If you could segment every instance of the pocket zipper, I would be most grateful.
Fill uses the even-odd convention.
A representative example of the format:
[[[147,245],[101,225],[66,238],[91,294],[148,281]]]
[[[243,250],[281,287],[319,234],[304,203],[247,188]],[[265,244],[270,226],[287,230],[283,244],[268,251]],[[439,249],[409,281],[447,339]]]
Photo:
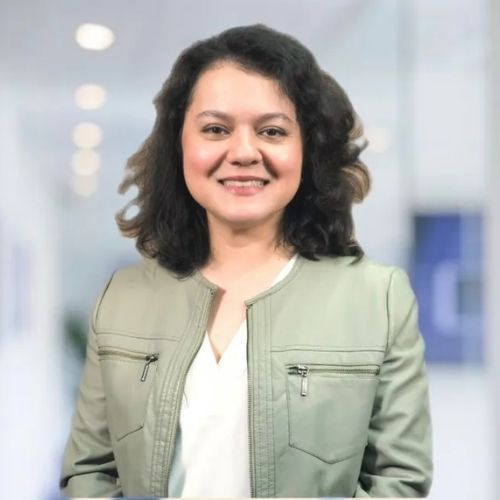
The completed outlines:
[[[379,373],[379,366],[377,365],[368,366],[364,365],[358,366],[340,366],[296,364],[294,365],[288,365],[288,373],[300,375],[302,377],[301,390],[300,394],[304,397],[308,395],[308,377],[310,372],[317,372],[345,374],[376,375]]]
[[[140,379],[141,382],[145,382],[148,374],[150,364],[159,360],[159,353],[148,354],[136,353],[129,352],[115,349],[99,349],[98,352],[100,356],[111,356],[122,357],[135,360],[141,361],[145,361],[144,367]]]

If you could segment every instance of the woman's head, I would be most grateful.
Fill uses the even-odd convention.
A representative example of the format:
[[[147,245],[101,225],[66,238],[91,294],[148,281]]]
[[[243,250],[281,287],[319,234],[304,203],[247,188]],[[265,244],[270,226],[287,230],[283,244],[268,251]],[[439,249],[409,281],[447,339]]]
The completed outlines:
[[[363,255],[354,239],[351,209],[353,201],[361,201],[368,191],[370,182],[367,169],[358,158],[362,148],[353,141],[362,135],[361,126],[346,94],[333,78],[319,68],[312,54],[295,39],[261,25],[229,29],[219,35],[196,43],[181,53],[155,101],[157,119],[151,135],[127,163],[127,174],[119,189],[122,194],[135,183],[140,193],[133,202],[140,208],[138,214],[130,220],[125,219],[128,205],[117,214],[117,222],[124,235],[137,238],[136,246],[142,253],[158,259],[161,264],[184,276],[206,263],[210,255],[209,222],[211,210],[230,218],[229,223],[257,223],[260,216],[279,214],[279,240],[308,258],[324,255]],[[254,182],[253,188],[236,183],[235,176],[255,177],[267,182],[264,188]]]

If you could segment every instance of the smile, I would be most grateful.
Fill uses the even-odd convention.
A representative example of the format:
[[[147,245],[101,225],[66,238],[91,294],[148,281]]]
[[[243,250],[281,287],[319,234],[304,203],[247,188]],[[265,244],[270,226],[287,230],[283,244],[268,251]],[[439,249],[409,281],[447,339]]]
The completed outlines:
[[[269,182],[265,180],[258,180],[254,179],[250,180],[237,180],[230,179],[218,181],[222,185],[226,192],[228,192],[234,195],[245,196],[250,196],[258,193],[262,191]]]
[[[225,186],[250,187],[262,187],[269,181],[259,180],[244,180],[246,181],[238,180],[222,180],[224,181],[219,181]]]

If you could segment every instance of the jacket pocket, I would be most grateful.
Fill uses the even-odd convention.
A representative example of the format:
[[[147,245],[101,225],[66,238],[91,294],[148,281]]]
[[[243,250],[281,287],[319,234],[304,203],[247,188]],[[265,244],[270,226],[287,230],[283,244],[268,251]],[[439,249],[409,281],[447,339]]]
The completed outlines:
[[[150,353],[130,350],[113,346],[99,346],[98,352],[106,394],[108,409],[108,415],[110,431],[117,441],[122,439],[129,434],[142,428],[144,424],[148,400],[156,373],[157,363],[159,359],[159,353]]]
[[[299,363],[287,364],[287,396],[289,427],[289,445],[329,463],[334,463],[350,457],[362,451],[366,445],[368,434],[368,428],[378,381],[379,365],[350,365]]]

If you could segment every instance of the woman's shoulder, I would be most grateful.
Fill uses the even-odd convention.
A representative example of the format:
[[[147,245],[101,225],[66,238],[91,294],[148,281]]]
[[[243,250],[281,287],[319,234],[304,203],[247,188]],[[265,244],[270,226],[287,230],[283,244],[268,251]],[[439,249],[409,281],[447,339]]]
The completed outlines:
[[[182,297],[193,295],[190,291],[192,280],[183,280],[178,278],[170,271],[159,264],[156,259],[143,257],[140,261],[117,268],[112,274],[98,296],[94,306],[93,318],[96,331],[139,331],[144,323],[145,311],[151,317],[155,317],[156,313],[165,309],[166,305],[175,310]],[[182,292],[179,287],[187,287]]]
[[[99,294],[98,302],[102,303],[119,302],[123,303],[130,299],[136,300],[140,297],[143,300],[148,300],[147,297],[155,294],[158,287],[164,287],[170,283],[173,285],[179,281],[174,274],[160,265],[155,258],[142,257],[138,262],[116,268],[108,278],[107,282]]]
[[[363,256],[359,259],[353,256],[345,256],[331,257],[323,256],[316,261],[312,261],[304,259],[304,266],[307,274],[311,275],[311,279],[331,280],[348,282],[352,285],[356,284],[375,285],[387,287],[393,278],[395,274],[406,275],[406,271],[401,267],[373,260],[367,256]]]
[[[159,280],[177,282],[178,280],[173,273],[158,263],[157,259],[144,256],[136,262],[115,269],[110,278],[110,283],[113,288],[133,287],[135,288],[143,286],[149,288],[155,285]]]

